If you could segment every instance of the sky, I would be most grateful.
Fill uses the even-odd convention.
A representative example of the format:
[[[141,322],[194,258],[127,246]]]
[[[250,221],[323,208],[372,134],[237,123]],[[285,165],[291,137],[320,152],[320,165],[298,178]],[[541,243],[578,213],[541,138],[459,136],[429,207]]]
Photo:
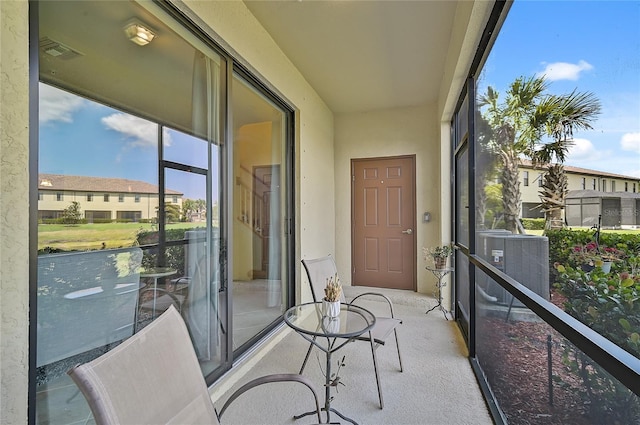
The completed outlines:
[[[573,90],[592,92],[602,103],[602,113],[594,123],[593,130],[574,133],[575,142],[564,164],[640,178],[640,1],[547,1],[515,0],[484,67],[478,91],[490,85],[502,93],[515,78],[522,76],[544,75],[550,82],[549,92],[555,94],[569,93]],[[155,124],[41,84],[40,89],[40,172],[45,173],[127,178],[157,184],[157,128]],[[194,139],[173,130],[164,133],[164,149],[171,160],[206,168],[206,154]],[[202,178],[196,176],[197,184],[177,172],[168,176],[167,187],[184,193],[186,198],[204,199]]]
[[[158,184],[158,150],[157,146],[158,130],[157,124],[85,99],[44,84],[40,84],[40,137],[39,168],[41,173],[123,178]],[[206,142],[171,129],[164,129],[163,136],[165,159],[196,167],[207,168]],[[202,176],[169,169],[166,173],[166,188],[182,192],[187,199],[205,199],[206,181]],[[218,200],[218,190],[213,182],[213,201]],[[218,162],[214,146],[213,162]]]
[[[580,92],[591,92],[600,100],[602,109],[591,130],[574,133],[574,143],[565,162],[566,165],[591,169],[640,178],[640,1],[583,1],[561,0],[549,1],[515,0],[485,64],[478,93],[484,92],[489,84],[503,95],[511,82],[518,77],[544,76],[549,84],[549,94],[566,94],[576,89]]]

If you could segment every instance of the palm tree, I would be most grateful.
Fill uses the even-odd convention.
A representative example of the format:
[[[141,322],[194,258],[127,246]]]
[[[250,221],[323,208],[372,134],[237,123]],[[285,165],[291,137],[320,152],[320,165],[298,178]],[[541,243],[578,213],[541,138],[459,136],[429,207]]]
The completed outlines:
[[[547,83],[541,78],[529,78],[519,77],[510,85],[503,103],[499,104],[499,93],[489,85],[486,95],[481,96],[478,102],[480,107],[488,106],[484,116],[493,130],[493,137],[489,145],[500,160],[502,167],[500,178],[502,185],[504,218],[506,229],[514,233],[520,230],[518,225],[521,207],[521,201],[519,177],[519,164],[521,155],[535,143],[537,132],[532,130],[529,118],[534,114],[537,105],[542,102],[544,92],[547,88]]]
[[[581,130],[592,129],[591,123],[599,114],[601,109],[599,100],[592,93],[578,93],[574,90],[571,94],[564,96],[549,96],[539,108],[539,115],[534,115],[532,125],[543,130],[543,134],[552,138],[551,142],[535,146],[527,155],[531,158],[534,166],[547,166],[540,192],[541,207],[545,214],[545,229],[557,229],[563,227],[562,212],[564,208],[568,185],[563,165],[568,151],[573,144],[573,130]]]
[[[495,178],[496,169],[495,164],[495,157],[491,150],[490,142],[492,138],[492,129],[488,122],[477,110],[475,123],[477,147],[475,151],[476,161],[476,186],[478,189],[475,194],[476,214],[476,229],[482,230],[487,228],[487,214],[490,202],[487,190],[490,180]]]
[[[545,93],[549,85],[543,77],[519,77],[509,86],[503,103],[499,103],[499,93],[489,86],[486,94],[480,97],[478,103],[479,107],[486,107],[484,114],[493,130],[493,135],[490,145],[494,152],[500,159],[502,168],[500,178],[502,187],[505,227],[513,233],[524,232],[519,220],[521,205],[519,173],[519,163],[525,157],[531,158],[536,166],[550,166],[554,160],[563,163],[570,146],[574,129],[591,129],[590,123],[600,111],[599,101],[591,93],[579,93],[575,91],[568,95],[550,95]],[[543,210],[548,211],[547,220],[560,215],[566,192],[566,181],[562,184],[563,167],[547,168],[547,177],[551,169],[550,180],[543,183]],[[550,137],[552,141],[546,142],[542,140],[546,137]]]

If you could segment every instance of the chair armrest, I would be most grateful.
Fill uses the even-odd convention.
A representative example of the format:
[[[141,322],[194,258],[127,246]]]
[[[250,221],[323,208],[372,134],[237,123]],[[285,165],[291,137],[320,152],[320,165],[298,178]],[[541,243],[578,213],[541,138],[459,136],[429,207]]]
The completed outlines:
[[[272,374],[257,378],[245,384],[235,391],[223,405],[218,416],[220,419],[230,404],[245,392],[260,385],[275,382],[297,382],[302,384],[309,388],[313,395],[315,402],[318,423],[322,422],[321,417],[321,413],[318,394],[312,382],[305,376],[297,374]]]
[[[156,288],[151,287],[141,290],[139,296],[139,300],[144,301],[139,303],[139,308],[145,308],[145,304],[153,302],[150,300],[143,300],[145,294],[149,293],[153,293],[156,300],[162,297],[166,296],[170,298],[178,310],[180,311],[183,301],[179,298],[174,293],[161,288]]]
[[[383,298],[387,303],[389,307],[391,318],[395,318],[394,313],[393,304],[391,300],[385,295],[381,293],[370,292],[366,292],[358,295],[352,299],[349,303],[349,304],[353,304],[358,305],[354,302],[359,298],[365,296],[374,296]]]
[[[191,280],[191,277],[187,276],[182,276],[182,277],[171,279],[171,283],[174,284],[190,284]]]

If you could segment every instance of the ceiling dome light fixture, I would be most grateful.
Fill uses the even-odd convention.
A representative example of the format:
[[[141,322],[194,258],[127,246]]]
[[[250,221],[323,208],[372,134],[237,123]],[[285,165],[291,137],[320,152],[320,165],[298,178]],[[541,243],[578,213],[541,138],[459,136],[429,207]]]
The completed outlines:
[[[156,35],[154,31],[149,28],[146,24],[144,24],[137,19],[133,18],[126,23],[124,29],[126,35],[128,39],[138,45],[142,46],[146,45],[152,41]]]

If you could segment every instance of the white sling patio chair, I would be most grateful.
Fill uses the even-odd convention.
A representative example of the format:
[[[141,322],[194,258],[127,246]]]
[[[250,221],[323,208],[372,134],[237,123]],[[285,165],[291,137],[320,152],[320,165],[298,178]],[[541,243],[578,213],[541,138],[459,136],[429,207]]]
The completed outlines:
[[[376,315],[376,322],[371,332],[371,337],[374,341],[372,352],[376,381],[378,393],[381,410],[384,405],[378,368],[377,359],[375,351],[378,347],[385,345],[387,339],[393,332],[395,339],[400,369],[402,373],[403,368],[398,339],[397,328],[403,321],[394,317],[393,303],[388,297],[383,294],[375,292],[367,292],[358,295],[349,303],[353,305],[357,305],[357,300],[363,297],[375,297],[382,298],[388,306],[389,310],[389,317]],[[324,289],[329,278],[334,278],[338,275],[336,265],[331,254],[317,259],[302,260],[311,288],[314,301],[317,302],[321,301],[324,295]],[[308,360],[313,344],[311,344],[308,350],[299,373],[302,373]],[[368,333],[367,333],[353,339],[370,343],[370,338]],[[341,295],[341,302],[345,302],[344,291]]]
[[[315,410],[320,424],[321,418],[317,391],[306,377],[294,374],[278,374],[268,375],[252,380],[240,388],[230,397],[217,414],[211,399],[185,324],[175,307],[170,306],[167,311],[142,330],[112,350],[88,363],[73,367],[68,373],[87,399],[97,425],[158,424],[220,424],[219,419],[230,404],[247,390],[266,383],[288,381],[300,383],[308,387],[315,400]]]

